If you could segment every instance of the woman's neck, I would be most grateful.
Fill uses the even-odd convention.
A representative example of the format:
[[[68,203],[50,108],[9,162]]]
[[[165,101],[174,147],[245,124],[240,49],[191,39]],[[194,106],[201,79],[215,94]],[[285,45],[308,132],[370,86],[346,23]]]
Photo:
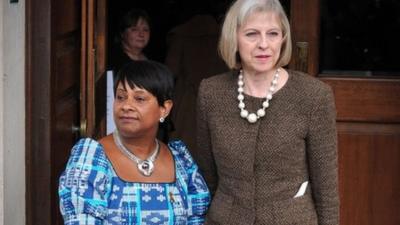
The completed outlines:
[[[131,138],[123,137],[120,133],[120,139],[123,145],[130,151],[137,156],[141,158],[147,158],[154,150],[156,144],[155,143],[155,137],[153,138]]]
[[[122,48],[123,48],[124,53],[130,58],[133,60],[145,60],[146,58],[142,52],[142,49],[134,48],[132,48],[124,44],[123,44]]]
[[[249,95],[262,98],[265,97],[276,72],[276,70],[274,70],[267,72],[263,73],[247,72],[245,69],[241,72],[243,73],[244,87],[244,92]]]

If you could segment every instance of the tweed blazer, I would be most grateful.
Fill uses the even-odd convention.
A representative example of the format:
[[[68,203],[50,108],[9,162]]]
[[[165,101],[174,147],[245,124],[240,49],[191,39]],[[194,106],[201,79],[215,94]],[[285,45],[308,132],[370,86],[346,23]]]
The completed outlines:
[[[240,117],[237,96],[237,70],[202,80],[199,89],[197,111],[197,133],[198,151],[202,152],[195,157],[214,196],[206,220],[206,224],[235,225],[251,225],[255,224],[272,225],[290,225],[294,224],[309,225],[339,225],[339,210],[337,162],[336,114],[333,95],[328,85],[308,75],[290,70],[287,83],[274,94],[265,116],[253,124]],[[254,113],[261,106],[263,99],[245,95],[246,109]],[[301,184],[308,181],[304,194],[299,196]]]

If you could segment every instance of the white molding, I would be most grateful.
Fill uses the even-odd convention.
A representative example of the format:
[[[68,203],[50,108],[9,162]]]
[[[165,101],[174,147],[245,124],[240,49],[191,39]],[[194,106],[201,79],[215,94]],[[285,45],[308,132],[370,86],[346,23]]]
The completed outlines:
[[[3,151],[1,152],[3,161],[3,175],[1,178],[3,181],[3,217],[1,222],[5,225],[11,224],[26,225],[26,203],[25,198],[26,194],[25,153],[25,73],[25,1],[20,0],[18,3],[12,3],[8,0],[2,2],[2,30],[1,34],[2,40],[2,46],[0,49],[3,55],[2,62],[2,103],[3,119],[2,117],[3,126],[0,130],[2,138],[2,142]]]
[[[3,80],[4,78],[4,72],[3,61],[4,63],[3,54],[3,2],[5,1],[0,1],[0,225],[4,225],[4,153],[4,142],[3,138],[4,134],[4,122],[3,118],[4,112],[4,94],[3,96],[4,90]]]

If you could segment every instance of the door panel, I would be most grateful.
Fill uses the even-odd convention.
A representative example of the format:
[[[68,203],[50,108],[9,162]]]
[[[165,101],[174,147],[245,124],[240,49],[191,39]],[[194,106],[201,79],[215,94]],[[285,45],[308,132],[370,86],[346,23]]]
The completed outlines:
[[[339,156],[341,176],[340,183],[340,189],[342,198],[341,207],[342,219],[341,224],[380,224],[391,225],[400,224],[398,212],[400,205],[399,201],[400,197],[400,179],[397,177],[400,170],[400,125],[386,125],[366,123],[355,124],[353,123],[338,123],[339,139]]]
[[[337,116],[339,121],[367,122],[388,123],[400,123],[400,92],[400,80],[396,79],[379,79],[371,79],[349,78],[345,79],[335,78],[320,78],[332,87],[335,94],[337,110]]]
[[[79,0],[72,1],[52,1],[51,10],[53,17],[51,20],[52,33],[51,34],[52,45],[51,52],[51,95],[51,113],[50,136],[51,156],[50,160],[51,180],[51,223],[55,225],[62,224],[62,218],[59,212],[58,195],[57,186],[58,188],[58,178],[63,170],[67,161],[72,146],[78,137],[76,133],[73,129],[75,126],[79,126],[79,96],[80,78],[79,74],[80,68],[79,58],[80,50],[80,9]]]
[[[27,225],[59,225],[63,224],[59,209],[57,189],[59,175],[65,167],[72,146],[82,134],[90,132],[94,133],[95,127],[103,127],[94,124],[93,120],[90,128],[86,129],[83,122],[87,119],[88,115],[94,115],[94,102],[101,100],[96,100],[94,95],[96,87],[99,93],[104,92],[95,81],[96,73],[101,74],[101,69],[95,69],[96,61],[96,47],[104,46],[100,52],[104,53],[105,34],[101,34],[105,29],[105,0],[75,0],[67,1],[45,0],[26,0],[27,14],[27,54],[27,93],[26,97],[27,115],[27,204]],[[91,24],[98,24],[103,27],[91,28],[92,32],[88,34],[87,7],[92,4],[91,18],[101,18],[102,24],[92,20]],[[99,68],[105,68],[103,59],[97,64]],[[92,10],[98,6],[96,2],[100,2],[101,9]],[[105,116],[105,111],[98,113],[100,118]],[[95,45],[88,45],[89,36],[92,41]],[[96,34],[98,34],[102,41],[97,41]],[[102,75],[98,75],[96,80],[101,80]]]
[[[53,14],[53,21],[55,22],[55,26],[54,26],[56,35],[57,34],[65,34],[71,32],[75,32],[80,26],[81,21],[80,20],[81,17],[80,2],[79,0],[71,0],[67,1],[53,1],[52,7],[53,7],[55,14]],[[74,7],[70,6],[74,5]]]
[[[106,29],[107,13],[106,12],[107,0],[82,0],[82,38],[81,61],[81,72],[82,76],[81,85],[81,93],[82,97],[81,106],[81,123],[87,123],[85,134],[82,136],[96,137],[100,137],[105,134],[106,96],[106,57]]]
[[[71,33],[64,38],[55,41],[55,48],[59,50],[57,53],[55,61],[56,67],[56,74],[59,74],[54,78],[55,86],[54,90],[57,97],[61,97],[65,94],[71,91],[78,91],[76,90],[67,90],[74,87],[75,89],[79,87],[79,73],[80,71],[78,66],[79,64],[79,58],[75,56],[80,55],[80,50],[75,46],[79,46],[80,43],[79,34]]]
[[[400,71],[395,71],[391,74],[387,74],[387,79],[368,76],[354,78],[354,74],[344,71],[340,71],[335,74],[322,74],[319,67],[320,61],[320,8],[321,2],[317,0],[304,0],[302,1],[291,1],[291,18],[294,46],[294,53],[290,68],[305,71],[330,85],[334,91],[337,110],[339,169],[340,215],[341,225],[400,225],[400,215],[398,211],[400,207],[400,181],[399,177],[400,165],[400,80],[397,75]],[[306,56],[301,55],[306,51]]]

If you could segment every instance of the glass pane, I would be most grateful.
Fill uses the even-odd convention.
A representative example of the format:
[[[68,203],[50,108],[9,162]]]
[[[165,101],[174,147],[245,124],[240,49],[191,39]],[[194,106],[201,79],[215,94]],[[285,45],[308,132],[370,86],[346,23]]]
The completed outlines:
[[[321,0],[321,26],[320,71],[323,74],[328,74],[354,76],[389,76],[400,75],[400,64],[399,60],[400,44],[400,0],[334,0],[336,1]]]

